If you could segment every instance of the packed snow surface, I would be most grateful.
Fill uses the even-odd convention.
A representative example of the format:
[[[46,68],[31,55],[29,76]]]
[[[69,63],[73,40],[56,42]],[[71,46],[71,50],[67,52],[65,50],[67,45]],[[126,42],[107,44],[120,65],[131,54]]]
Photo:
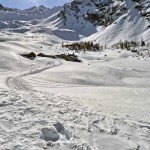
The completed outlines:
[[[33,59],[28,59],[19,55],[33,52],[36,54],[42,53],[50,55],[65,53],[74,53],[65,48],[61,48],[62,41],[64,42],[77,41],[84,38],[85,34],[81,34],[70,28],[62,28],[62,21],[58,16],[60,7],[50,10],[42,7],[38,8],[34,7],[24,11],[30,12],[28,15],[23,17],[23,20],[10,20],[13,12],[9,12],[7,20],[1,19],[0,24],[1,29],[0,32],[0,150],[41,150],[45,149],[50,150],[150,150],[150,59],[149,55],[150,51],[149,47],[142,47],[138,48],[139,53],[135,53],[125,50],[113,49],[109,47],[102,51],[96,52],[88,51],[75,53],[82,61],[81,63],[74,62],[70,62],[60,59],[55,59],[40,57]],[[135,20],[134,13],[130,11],[133,15],[132,21],[136,24],[136,28],[146,21],[138,16]],[[40,15],[32,17],[40,9],[45,13],[45,18],[41,19]],[[120,37],[132,27],[132,24],[128,24],[126,29],[116,36]],[[108,27],[102,34],[108,30],[106,34],[110,33],[111,26],[113,31],[117,28],[113,25]],[[98,34],[94,36],[87,37],[91,40],[97,40]],[[149,34],[149,30],[144,32],[146,38]],[[24,12],[17,10],[18,15]],[[122,17],[117,21],[122,23]],[[141,33],[144,29],[139,28]],[[103,41],[107,43],[110,39]],[[124,1],[129,4],[129,0]],[[142,56],[138,55],[142,52]]]
[[[60,44],[57,44],[57,37],[54,36],[55,42],[50,42],[50,37],[46,34],[35,33],[30,35],[24,35],[17,33],[10,33],[5,32],[1,33],[0,52],[0,111],[0,149],[5,150],[7,149],[12,150],[39,150],[43,149],[56,150],[60,149],[67,150],[78,149],[117,150],[132,149],[149,150],[150,146],[150,84],[150,61],[149,57],[143,57],[131,52],[124,50],[123,51],[108,49],[101,52],[86,52],[85,54],[81,52],[77,54],[83,63],[67,62],[60,59],[55,59],[37,57],[33,60],[26,59],[18,54],[34,51],[37,55],[40,52],[47,54],[72,53],[66,49],[60,49]]]

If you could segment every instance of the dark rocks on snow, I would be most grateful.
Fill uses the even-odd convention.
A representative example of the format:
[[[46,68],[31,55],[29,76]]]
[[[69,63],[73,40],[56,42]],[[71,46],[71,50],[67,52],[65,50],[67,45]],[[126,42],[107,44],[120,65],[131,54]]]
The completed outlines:
[[[132,49],[131,52],[135,52],[133,53],[139,52],[135,49]]]
[[[56,56],[54,55],[46,55],[42,53],[40,53],[36,56],[43,57],[44,57],[56,59]]]
[[[0,4],[0,10],[5,8],[3,6],[3,5]]]
[[[57,131],[52,127],[50,128],[42,128],[41,130],[42,132],[41,139],[44,139],[46,141],[50,141],[54,142],[58,141],[60,137]]]
[[[63,59],[67,61],[80,62],[82,61],[80,60],[79,60],[77,56],[74,54],[66,54],[52,55],[46,55],[42,53],[39,53],[37,56],[43,57],[52,58],[54,59],[59,58]]]
[[[29,59],[33,59],[31,60],[35,59],[36,55],[34,52],[32,52],[28,54],[19,54],[22,56]]]
[[[64,126],[59,122],[58,122],[54,124],[54,126],[57,130],[58,132],[63,134],[64,132]]]

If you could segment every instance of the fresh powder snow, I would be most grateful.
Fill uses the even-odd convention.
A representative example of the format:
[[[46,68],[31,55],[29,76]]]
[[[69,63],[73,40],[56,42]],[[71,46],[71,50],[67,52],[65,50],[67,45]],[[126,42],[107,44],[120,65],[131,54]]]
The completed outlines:
[[[150,150],[150,43],[150,5],[149,0],[73,0],[63,6],[50,9],[43,6],[34,7],[24,10],[13,9],[0,6],[0,150],[105,150]],[[91,41],[100,44],[103,48],[97,51],[87,50],[72,50],[62,45],[76,42],[80,43],[84,41]],[[129,49],[118,47],[125,40],[138,42],[139,46],[130,47]],[[79,62],[67,61],[70,57],[73,60],[80,60]],[[145,44],[141,46],[142,40]]]

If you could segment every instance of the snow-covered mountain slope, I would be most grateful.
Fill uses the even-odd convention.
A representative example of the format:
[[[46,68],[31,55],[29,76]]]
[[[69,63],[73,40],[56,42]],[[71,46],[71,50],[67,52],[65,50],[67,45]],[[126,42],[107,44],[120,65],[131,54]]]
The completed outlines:
[[[38,19],[42,19],[46,18],[50,16],[61,9],[61,7],[55,7],[51,9],[47,8],[43,6],[39,6],[39,7],[34,6],[34,7],[28,9],[22,10],[13,9],[7,10],[8,9],[4,7],[4,8],[0,10],[0,20],[3,21],[12,21],[16,20],[21,21],[26,21]]]
[[[137,9],[136,8],[136,4],[133,2],[129,0],[127,0],[125,1],[128,11],[128,12],[123,15],[110,25],[104,29],[100,29],[97,33],[88,38],[89,40],[91,39],[95,39],[95,42],[101,42],[106,43],[104,42],[111,44],[120,40],[134,40],[139,41],[139,39],[144,38],[145,41],[150,41],[150,23],[146,17],[142,16],[140,11]]]
[[[8,30],[12,32],[23,33],[40,31],[39,32],[48,27],[39,26],[37,25],[41,23],[41,21],[49,17],[50,16],[54,15],[55,13],[57,14],[61,9],[61,7],[55,7],[51,9],[44,7],[45,6],[34,7],[27,9],[23,10],[11,9],[6,8],[2,6],[1,5],[2,9],[0,9],[0,29],[3,30]]]
[[[143,35],[144,41],[148,36],[150,31],[145,28],[148,24],[146,18],[139,14],[142,12],[134,8],[132,4],[136,5],[141,3],[130,2],[130,0],[106,1],[86,0],[82,1],[76,0],[74,2],[80,3],[81,7],[81,11],[77,12],[81,17],[78,23],[74,17],[72,9],[65,4],[64,8],[60,7],[52,9],[43,8],[45,13],[40,14],[40,7],[35,7],[25,10],[18,10],[5,8],[0,6],[1,11],[0,32],[0,150],[102,150],[150,150],[150,56],[149,47],[137,47],[137,51],[131,51],[114,49],[106,47],[106,50],[96,52],[90,51],[74,51],[60,47],[63,41],[67,42],[85,40],[91,40],[110,44],[124,38],[137,38]],[[103,3],[108,6],[112,4],[118,9],[121,5],[127,7],[122,11],[120,16],[113,15],[113,22],[107,22],[104,17],[104,22],[109,23],[105,25],[101,22],[93,22],[93,15],[89,15],[92,21],[82,16],[85,12],[87,6],[93,12],[96,8],[95,3]],[[36,55],[40,53],[51,55],[74,53],[82,62],[71,62],[56,58],[56,59],[41,57],[38,56],[32,59],[28,59],[19,54],[26,54],[34,51]],[[65,16],[67,16],[66,20],[60,15],[66,6],[68,7]],[[145,6],[150,3],[143,0],[141,4]],[[84,4],[89,1],[93,7],[90,7]],[[79,22],[84,21],[85,27]],[[104,5],[102,9],[107,8]],[[107,1],[112,3],[106,3]]]
[[[64,10],[61,11],[60,14],[64,20],[64,24],[69,28],[71,28],[79,31],[80,33],[83,29],[84,30],[88,31],[90,28],[95,28],[98,26],[104,26],[106,27],[116,20],[123,14],[127,11],[127,9],[124,3],[125,2],[117,1],[112,1],[112,2],[107,0],[101,1],[95,0],[85,0],[87,1],[81,0],[73,0],[71,3],[67,4],[64,6]]]
[[[60,12],[60,16],[63,18],[64,22],[64,26],[70,29],[74,30],[83,35],[87,37],[88,36],[92,34],[94,34],[86,40],[93,40],[97,42],[100,42],[105,43],[112,42],[110,43],[116,42],[122,39],[123,40],[127,39],[128,40],[137,40],[142,37],[146,40],[150,40],[150,27],[149,12],[150,6],[149,0],[145,1],[145,0],[142,1],[130,0],[85,0],[87,1],[82,0],[74,0],[70,3],[65,5],[63,10]]]
[[[150,146],[150,103],[149,99],[150,95],[150,74],[149,70],[150,66],[150,59],[147,57],[143,57],[129,51],[123,50],[118,53],[118,50],[108,49],[102,52],[97,52],[75,53],[82,59],[82,63],[68,62],[60,59],[56,59],[36,57],[34,60],[27,59],[18,55],[29,52],[51,54],[68,53],[68,49],[60,49],[58,44],[51,40],[58,41],[57,37],[49,36],[43,33],[33,33],[23,34],[8,32],[4,30],[0,34],[0,134],[0,150],[39,150],[43,149],[52,150],[128,150],[149,150]]]
[[[52,9],[47,8],[43,6],[34,7],[24,10],[11,9],[1,6],[0,13],[0,29],[10,29],[14,32],[19,32],[24,33],[28,32],[35,33],[46,33],[50,35],[54,35],[63,40],[70,41],[86,40],[90,40],[99,43],[103,43],[112,44],[121,40],[138,40],[142,38],[146,41],[150,41],[150,5],[149,0],[103,0],[72,0],[70,3],[66,4],[62,7],[56,7]]]

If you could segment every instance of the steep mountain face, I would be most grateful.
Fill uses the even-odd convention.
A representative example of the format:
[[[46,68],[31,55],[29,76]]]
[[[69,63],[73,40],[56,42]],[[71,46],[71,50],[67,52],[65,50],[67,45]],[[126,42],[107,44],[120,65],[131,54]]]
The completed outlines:
[[[62,7],[56,7],[52,9],[47,8],[43,6],[29,8],[29,9],[22,10],[6,8],[0,5],[0,29],[11,29],[15,32],[20,32],[24,33],[27,32],[42,33],[53,34],[63,40],[71,41],[84,40],[88,40],[93,41],[99,43],[107,43],[112,44],[121,40],[139,40],[142,38],[146,41],[150,41],[150,4],[149,0],[72,0],[70,3],[66,4]]]
[[[80,33],[81,33],[85,36],[88,36],[96,32],[96,26],[102,26],[106,27],[113,23],[116,20],[127,11],[127,9],[124,3],[125,2],[119,1],[101,0],[73,0],[71,3],[64,5],[64,9],[60,12],[60,16],[62,17],[64,21],[64,25],[68,28],[75,30]]]
[[[73,0],[72,2],[65,5],[63,10],[61,10],[60,15],[64,20],[64,24],[67,25],[70,21],[70,19],[73,23],[73,21],[77,23],[81,23],[81,27],[84,27],[83,23],[84,24],[85,22],[89,22],[93,24],[95,26],[103,26],[107,27],[108,26],[118,19],[118,18],[127,13],[128,13],[129,9],[127,6],[127,3],[131,1],[130,5],[131,4],[135,6],[135,9],[137,9],[141,15],[142,16],[149,20],[150,18],[150,4],[149,0]],[[72,20],[69,18],[71,17],[73,18]],[[71,24],[74,25],[74,24],[75,23]],[[134,3],[131,2],[133,1]]]
[[[92,23],[95,26],[107,26],[114,22],[116,20],[122,15],[127,12],[127,8],[124,1],[120,0],[116,1],[117,0],[73,0],[70,4],[66,4],[64,7],[64,11],[63,9],[60,14],[64,19],[64,23],[66,24],[70,21],[70,17],[73,17],[73,21],[79,23],[81,23],[81,27],[85,27],[84,26],[86,22]]]
[[[13,9],[5,7],[4,6],[0,4],[0,10],[7,11],[13,11]]]
[[[86,39],[105,43],[113,41],[118,41],[121,39],[132,39],[136,40],[143,37],[146,40],[150,40],[149,36],[150,34],[150,4],[149,0],[73,0],[68,4],[64,5],[64,7],[61,11],[59,16],[63,19],[64,25],[67,28],[74,30],[83,35],[86,36],[93,35],[89,37]]]
[[[131,0],[137,3],[136,4],[135,8],[139,10],[141,15],[146,18],[146,19],[150,21],[150,1],[148,0]]]

